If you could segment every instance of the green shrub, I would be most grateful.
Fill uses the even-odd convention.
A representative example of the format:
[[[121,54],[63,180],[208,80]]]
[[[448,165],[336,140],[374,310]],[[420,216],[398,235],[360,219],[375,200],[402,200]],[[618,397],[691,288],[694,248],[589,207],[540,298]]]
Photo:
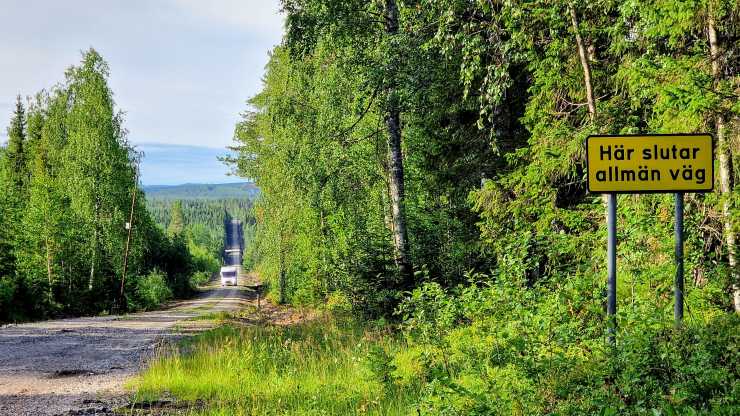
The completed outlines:
[[[155,270],[149,274],[138,279],[136,292],[140,308],[146,310],[155,308],[172,298],[173,294],[170,288],[168,287],[165,275],[159,271]]]
[[[209,282],[211,278],[211,273],[206,271],[200,271],[192,274],[190,280],[192,287],[196,288],[205,284]]]
[[[219,259],[206,248],[190,242],[187,246],[192,258],[192,265],[194,270],[200,272],[206,272],[210,273],[218,271],[220,264]]]
[[[398,309],[405,317],[405,331],[411,347],[395,354],[390,363],[394,382],[400,386],[421,382],[427,387],[418,405],[424,414],[509,415],[580,415],[584,414],[613,415],[682,415],[686,414],[729,415],[740,413],[740,318],[732,313],[688,318],[678,330],[661,312],[633,314],[626,307],[620,312],[617,347],[613,350],[606,341],[601,299],[598,291],[584,291],[591,278],[577,277],[555,288],[539,285],[526,290],[503,280],[494,284],[474,285],[446,291],[434,283],[418,288]],[[641,305],[637,310],[646,311]]]

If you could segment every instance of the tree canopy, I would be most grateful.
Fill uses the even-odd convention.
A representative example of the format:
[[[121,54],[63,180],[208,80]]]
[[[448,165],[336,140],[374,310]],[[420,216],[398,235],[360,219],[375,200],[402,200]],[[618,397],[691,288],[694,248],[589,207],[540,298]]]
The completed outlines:
[[[400,321],[410,348],[384,362],[394,386],[426,386],[417,411],[431,414],[637,414],[652,408],[656,412],[727,414],[739,404],[731,388],[738,372],[700,359],[725,360],[738,341],[729,334],[737,330],[740,301],[736,238],[740,225],[740,192],[737,188],[740,135],[738,33],[740,14],[737,2],[720,0],[654,1],[593,0],[587,2],[423,0],[341,1],[283,0],[287,28],[282,43],[273,50],[261,92],[253,97],[236,128],[237,170],[260,186],[253,260],[262,276],[280,290],[279,299],[295,303],[350,304],[358,313]],[[605,342],[606,236],[603,198],[587,191],[584,140],[590,134],[689,133],[709,132],[715,137],[717,185],[712,193],[685,195],[686,300],[689,312],[683,332],[673,329],[673,196],[664,194],[619,196],[618,353],[610,354]],[[655,357],[656,351],[692,357],[682,364]],[[650,373],[655,366],[666,369],[688,384]],[[718,376],[723,386],[715,391],[707,370]],[[688,347],[685,336],[700,341]]]
[[[121,112],[117,109],[108,82],[109,66],[95,50],[84,51],[80,64],[68,68],[63,82],[28,99],[26,104],[18,97],[9,132],[8,146],[0,154],[0,172],[2,176],[2,191],[0,195],[0,258],[0,321],[24,320],[66,314],[96,313],[102,311],[133,309],[143,305],[147,297],[139,277],[162,271],[167,281],[161,282],[180,296],[191,290],[189,280],[196,267],[184,242],[169,238],[151,219],[135,174],[139,156],[127,140]],[[125,225],[129,220],[133,193],[139,194],[134,207],[134,230],[130,247],[126,246],[127,231]],[[128,250],[128,274],[134,276],[125,283],[125,304],[118,304],[126,250]]]

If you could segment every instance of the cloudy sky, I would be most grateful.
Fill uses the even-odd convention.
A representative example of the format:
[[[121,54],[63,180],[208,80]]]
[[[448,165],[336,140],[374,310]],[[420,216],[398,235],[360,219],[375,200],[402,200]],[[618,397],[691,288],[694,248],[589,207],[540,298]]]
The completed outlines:
[[[160,156],[144,160],[144,183],[227,182],[224,169],[211,156],[231,143],[234,125],[248,98],[258,92],[269,51],[280,42],[283,24],[277,0],[3,0],[0,14],[0,142],[4,142],[16,94],[31,95],[62,80],[65,68],[80,61],[80,51],[92,47],[98,50],[111,66],[110,84],[118,107],[124,111],[130,140],[146,151],[150,150]],[[172,157],[182,162],[179,167],[169,170],[151,163],[167,163],[167,145],[171,145]],[[209,147],[201,158],[195,147]],[[216,170],[203,169],[204,163]],[[189,164],[199,169],[188,169]],[[173,154],[185,150],[184,154]]]

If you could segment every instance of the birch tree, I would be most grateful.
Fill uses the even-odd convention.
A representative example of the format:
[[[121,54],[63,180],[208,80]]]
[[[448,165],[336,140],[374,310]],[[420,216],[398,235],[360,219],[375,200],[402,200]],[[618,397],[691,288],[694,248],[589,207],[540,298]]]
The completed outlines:
[[[107,84],[108,65],[96,51],[90,50],[84,53],[81,65],[68,70],[67,76],[70,104],[66,122],[68,141],[64,149],[64,159],[61,176],[64,184],[68,189],[72,208],[86,235],[86,257],[89,262],[87,290],[93,290],[102,264],[109,271],[121,268],[112,265],[121,261],[122,248],[125,237],[124,225],[128,203],[128,192],[134,177],[122,128],[120,115],[115,112],[112,94]]]

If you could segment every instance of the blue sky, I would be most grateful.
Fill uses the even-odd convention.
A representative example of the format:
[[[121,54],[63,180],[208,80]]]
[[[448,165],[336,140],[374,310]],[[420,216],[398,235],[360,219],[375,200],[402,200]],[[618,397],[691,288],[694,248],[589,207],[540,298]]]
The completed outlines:
[[[143,185],[174,185],[186,183],[213,183],[244,182],[245,179],[228,174],[229,168],[219,161],[218,157],[227,155],[226,149],[181,145],[145,143],[136,146],[138,150],[144,153],[145,161],[140,168]]]
[[[3,0],[0,15],[0,143],[6,140],[5,134],[16,94],[27,96],[62,81],[65,68],[80,61],[80,50],[95,47],[111,66],[110,84],[118,107],[124,111],[130,141],[146,152],[142,168],[144,184],[229,182],[236,179],[225,176],[226,169],[215,160],[232,141],[233,129],[247,99],[258,92],[269,51],[280,42],[283,25],[278,0],[105,0]],[[197,147],[208,147],[199,153]]]

